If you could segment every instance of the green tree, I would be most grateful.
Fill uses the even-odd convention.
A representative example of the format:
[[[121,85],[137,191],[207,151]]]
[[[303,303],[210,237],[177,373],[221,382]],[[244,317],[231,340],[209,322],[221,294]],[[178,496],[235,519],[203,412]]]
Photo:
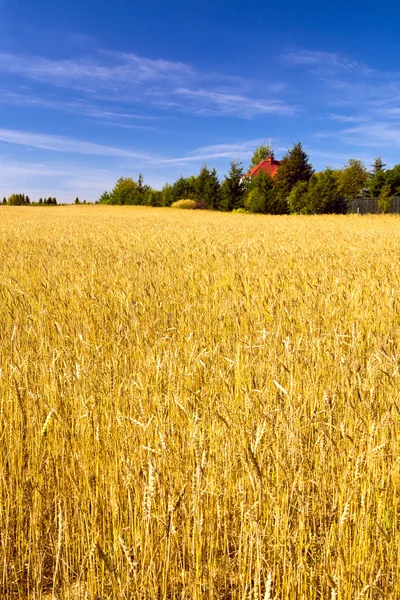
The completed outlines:
[[[158,207],[163,206],[163,198],[162,191],[156,190],[151,189],[150,193],[149,194],[149,205],[153,206],[154,207]]]
[[[301,142],[299,142],[286,152],[280,164],[278,171],[274,178],[274,182],[277,195],[277,200],[280,206],[279,211],[283,213],[288,212],[287,200],[290,193],[294,186],[300,181],[309,181],[313,173],[313,168],[309,161],[309,157],[303,148]]]
[[[245,200],[244,206],[249,212],[256,213],[263,213],[276,214],[278,207],[276,200],[276,194],[272,177],[267,172],[262,171],[255,177],[253,177],[249,183],[249,188]]]
[[[74,203],[76,204],[80,204],[79,196],[78,198],[77,196]]]
[[[299,181],[292,189],[289,195],[288,199],[289,209],[290,213],[302,213],[307,212],[307,196],[309,189],[309,182],[303,181]]]
[[[169,183],[165,184],[161,191],[162,201],[162,206],[172,206],[170,205],[174,202],[174,198],[173,185],[172,187]]]
[[[265,144],[267,145],[262,145],[257,148],[254,152],[253,156],[250,163],[249,170],[264,160],[265,160],[269,157],[272,156],[272,150],[269,144]]]
[[[350,159],[341,172],[339,176],[339,189],[342,195],[347,198],[354,198],[358,196],[367,183],[369,178],[368,173],[362,161],[357,159]]]
[[[386,182],[390,189],[392,195],[400,194],[400,165],[395,165],[392,170],[391,168],[385,172]]]
[[[386,184],[386,172],[382,170],[378,170],[371,178],[368,185],[369,191],[372,197],[378,198],[383,188]]]
[[[2,200],[3,205],[7,204],[7,200],[4,196],[3,198],[3,202]]]
[[[110,204],[123,205],[132,205],[136,203],[137,195],[137,189],[138,185],[132,178],[128,177],[129,178],[120,177],[117,181],[110,195]]]
[[[137,185],[136,199],[135,204],[140,205],[146,205],[150,206],[152,199],[151,194],[152,191],[150,186],[144,183],[143,174],[139,173]]]
[[[392,194],[390,186],[387,184],[385,184],[382,189],[378,198],[378,205],[380,212],[384,214],[389,212],[392,204]]]
[[[192,176],[186,178],[182,176],[176,180],[173,185],[170,193],[172,201],[171,203],[175,202],[181,199],[195,199],[195,187],[196,177]]]
[[[375,174],[379,171],[383,171],[386,165],[383,161],[381,156],[379,156],[375,158],[375,159],[372,166],[372,173]]]
[[[308,194],[305,199],[306,201],[304,212],[321,214],[324,213],[343,213],[347,212],[347,204],[342,192],[340,191],[337,178],[333,169],[327,167],[324,171],[313,177],[310,182]]]
[[[110,204],[111,202],[111,193],[108,191],[104,191],[100,197],[99,199],[99,203],[102,204]]]
[[[25,204],[26,204],[26,199],[24,194],[17,194],[13,193],[15,194],[10,195],[8,199],[7,204],[13,206],[21,206]]]
[[[231,167],[229,172],[226,176],[221,186],[221,190],[219,206],[219,210],[230,211],[239,208],[244,208],[244,203],[246,191],[246,187],[243,175],[244,175],[242,163],[235,161],[231,161]]]
[[[201,169],[195,181],[195,197],[198,202],[209,208],[216,208],[219,203],[220,183],[218,178],[216,169],[214,168],[210,171],[205,164]]]

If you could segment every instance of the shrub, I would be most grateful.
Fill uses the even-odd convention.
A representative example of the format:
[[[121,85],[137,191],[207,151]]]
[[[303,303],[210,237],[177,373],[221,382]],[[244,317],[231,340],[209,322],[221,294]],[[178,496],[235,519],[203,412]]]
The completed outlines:
[[[231,212],[236,213],[245,214],[249,214],[247,210],[245,208],[239,207],[241,208],[233,209],[233,211]]]
[[[175,202],[171,205],[172,208],[189,209],[193,209],[195,208],[197,204],[195,200],[187,199],[182,199]]]

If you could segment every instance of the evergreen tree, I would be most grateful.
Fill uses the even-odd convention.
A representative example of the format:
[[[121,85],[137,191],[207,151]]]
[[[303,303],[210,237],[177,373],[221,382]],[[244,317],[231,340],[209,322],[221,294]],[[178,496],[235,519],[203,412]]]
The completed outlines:
[[[219,210],[230,211],[239,208],[244,208],[244,203],[246,191],[246,186],[244,180],[242,163],[235,161],[231,161],[231,168],[223,183],[222,182],[219,206]]]
[[[372,173],[375,174],[379,171],[383,171],[386,165],[383,161],[381,156],[379,156],[375,158],[375,159],[372,166]]]
[[[135,193],[136,197],[134,204],[139,205],[143,205],[147,204],[147,199],[146,194],[147,190],[145,185],[144,183],[144,179],[142,173],[139,173],[137,184],[136,195]]]
[[[108,191],[104,191],[100,197],[99,199],[99,203],[102,204],[110,204],[111,202],[111,193]],[[78,199],[79,201],[79,198]]]
[[[372,197],[377,198],[380,194],[382,190],[386,183],[386,174],[384,170],[377,170],[370,180],[368,188],[370,193]]]
[[[249,183],[249,189],[245,201],[245,207],[249,212],[258,213],[263,213],[276,214],[278,207],[276,200],[276,194],[272,177],[268,173],[261,171],[256,177],[253,177]]]
[[[158,207],[163,206],[163,196],[162,191],[155,190],[151,190],[149,194],[149,204],[154,207]]]
[[[181,199],[195,199],[195,184],[196,178],[193,176],[186,178],[182,176],[171,186],[170,196],[172,200],[171,204]]]
[[[287,151],[282,160],[274,180],[279,205],[279,212],[288,212],[287,200],[290,193],[294,186],[300,181],[309,181],[313,173],[313,169],[307,154],[303,149],[302,145],[299,141],[292,149]]]
[[[3,202],[2,200],[3,205],[7,204],[7,200],[4,196],[3,198]]]
[[[205,164],[201,169],[195,181],[195,195],[197,202],[204,205],[209,208],[216,208],[219,203],[219,199],[220,185],[216,170],[215,168],[210,171]]]
[[[80,202],[79,197],[76,197],[75,202],[75,204],[80,204]]]
[[[366,169],[362,161],[357,159],[350,159],[341,172],[339,176],[339,188],[342,195],[347,198],[354,198],[358,196],[367,183],[369,177]]]

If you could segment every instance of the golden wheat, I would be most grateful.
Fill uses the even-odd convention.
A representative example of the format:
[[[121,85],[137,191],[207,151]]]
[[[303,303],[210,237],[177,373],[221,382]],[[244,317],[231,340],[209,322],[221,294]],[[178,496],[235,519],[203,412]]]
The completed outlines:
[[[140,208],[86,207],[48,208],[0,207],[0,597],[24,599],[169,599],[192,600],[400,598],[399,563],[400,437],[400,221],[394,216],[271,217]]]

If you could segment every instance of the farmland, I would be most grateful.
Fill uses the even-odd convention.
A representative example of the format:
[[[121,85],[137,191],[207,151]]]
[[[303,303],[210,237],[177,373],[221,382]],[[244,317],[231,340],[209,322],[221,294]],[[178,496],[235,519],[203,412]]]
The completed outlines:
[[[129,207],[83,206],[51,208],[3,207],[0,216],[0,598],[57,598],[226,600],[400,598],[400,420],[400,220],[394,216],[268,216]]]

